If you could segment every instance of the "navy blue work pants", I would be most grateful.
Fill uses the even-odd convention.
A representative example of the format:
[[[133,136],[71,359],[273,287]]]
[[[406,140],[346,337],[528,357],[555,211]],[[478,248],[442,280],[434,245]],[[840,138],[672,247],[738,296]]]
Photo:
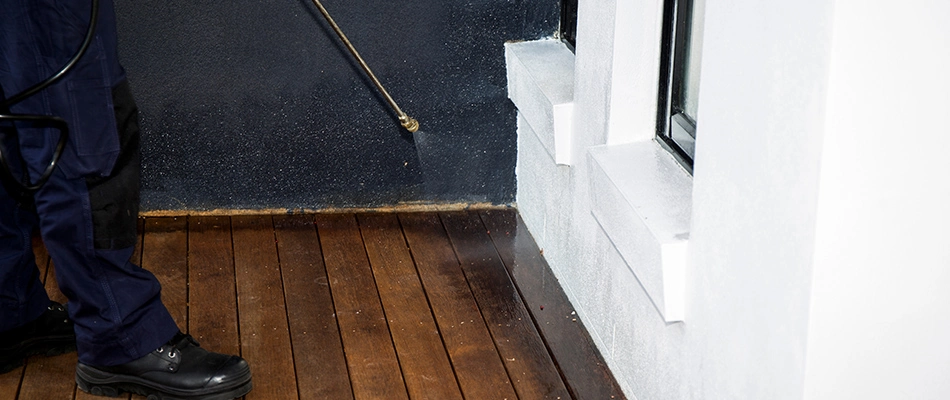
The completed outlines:
[[[102,366],[121,364],[139,358],[167,342],[179,330],[161,301],[159,281],[152,274],[130,262],[136,239],[139,180],[139,136],[137,109],[116,55],[115,17],[111,0],[101,0],[100,22],[92,45],[73,71],[43,91],[0,112],[55,115],[68,120],[71,135],[59,167],[46,184],[29,199],[17,198],[9,187],[0,189],[0,332],[15,328],[40,316],[50,302],[42,285],[31,247],[30,235],[37,227],[52,258],[59,287],[69,300],[69,314],[75,322],[80,363]],[[0,95],[10,96],[55,73],[78,49],[88,27],[90,0],[0,0]],[[17,179],[37,181],[58,140],[58,131],[16,123],[0,125],[0,142]]]

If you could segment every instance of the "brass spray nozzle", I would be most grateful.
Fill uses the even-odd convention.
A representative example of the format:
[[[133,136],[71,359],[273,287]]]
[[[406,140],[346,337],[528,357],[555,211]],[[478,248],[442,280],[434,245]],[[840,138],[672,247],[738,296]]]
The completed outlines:
[[[404,114],[398,117],[401,124],[405,129],[411,133],[416,132],[420,126],[419,122],[415,119],[407,115]]]

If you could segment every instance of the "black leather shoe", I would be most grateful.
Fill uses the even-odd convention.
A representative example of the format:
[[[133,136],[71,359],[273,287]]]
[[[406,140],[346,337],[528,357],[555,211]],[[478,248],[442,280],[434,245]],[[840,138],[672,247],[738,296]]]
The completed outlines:
[[[110,367],[96,367],[79,363],[76,370],[76,379],[78,387],[85,392],[101,396],[116,397],[123,392],[129,392],[145,396],[150,400],[230,400],[247,394],[252,388],[250,369],[246,361],[239,357],[210,352],[199,347],[198,343],[189,335],[179,333],[167,344],[141,358],[122,365]]]
[[[37,319],[15,329],[0,333],[0,373],[8,372],[22,365],[27,358],[34,355],[41,355],[52,356],[76,350],[76,340],[72,321],[68,319],[67,309],[61,304],[52,301],[47,310]]]

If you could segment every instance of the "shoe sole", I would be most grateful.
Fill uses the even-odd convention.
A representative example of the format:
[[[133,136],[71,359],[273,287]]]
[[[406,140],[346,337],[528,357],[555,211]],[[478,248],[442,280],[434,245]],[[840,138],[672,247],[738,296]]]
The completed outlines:
[[[123,393],[131,393],[144,396],[149,400],[230,400],[244,396],[252,390],[252,382],[249,374],[246,380],[234,386],[210,390],[180,391],[173,388],[157,387],[145,380],[134,376],[118,375],[96,377],[89,373],[100,372],[89,367],[80,365],[76,371],[76,382],[79,389],[92,395],[110,397],[117,397]]]
[[[28,358],[33,356],[40,355],[50,357],[71,352],[76,350],[75,338],[71,336],[70,337],[48,338],[35,343],[31,343],[24,349],[17,350],[0,360],[0,374],[6,373],[23,366]]]

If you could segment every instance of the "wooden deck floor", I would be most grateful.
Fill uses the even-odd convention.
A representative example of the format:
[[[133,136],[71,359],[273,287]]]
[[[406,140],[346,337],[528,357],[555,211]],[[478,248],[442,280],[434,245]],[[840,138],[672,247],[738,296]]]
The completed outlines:
[[[135,257],[163,283],[163,300],[182,329],[192,334],[207,349],[244,356],[251,363],[255,387],[246,399],[621,399],[622,394],[547,267],[515,211],[493,210],[443,213],[368,214],[151,218],[141,220],[143,235]],[[74,378],[74,353],[53,357],[32,357],[25,367],[0,376],[0,399],[97,399],[76,389]],[[44,248],[36,246],[51,296],[63,302]]]

